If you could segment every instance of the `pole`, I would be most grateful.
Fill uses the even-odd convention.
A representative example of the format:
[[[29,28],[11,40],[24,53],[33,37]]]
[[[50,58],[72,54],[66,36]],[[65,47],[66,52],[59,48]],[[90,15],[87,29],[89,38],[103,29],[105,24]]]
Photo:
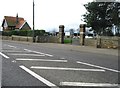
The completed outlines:
[[[34,9],[35,3],[34,5],[34,0],[33,1],[33,42],[35,42],[35,38],[34,31]]]

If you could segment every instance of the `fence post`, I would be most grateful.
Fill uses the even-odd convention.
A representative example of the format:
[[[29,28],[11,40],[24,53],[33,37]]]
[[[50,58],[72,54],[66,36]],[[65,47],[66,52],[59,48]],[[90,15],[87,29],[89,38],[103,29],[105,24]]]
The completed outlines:
[[[59,25],[59,42],[62,44],[64,44],[64,25]]]
[[[80,26],[80,44],[83,45],[85,44],[85,24],[80,24],[79,28]]]

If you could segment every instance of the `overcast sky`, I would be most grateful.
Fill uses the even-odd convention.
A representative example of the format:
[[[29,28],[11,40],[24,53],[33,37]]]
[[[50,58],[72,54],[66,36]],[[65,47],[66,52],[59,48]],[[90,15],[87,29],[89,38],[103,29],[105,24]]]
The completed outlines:
[[[76,29],[80,26],[78,25],[84,22],[81,21],[82,17],[81,17],[86,11],[86,10],[83,5],[84,4],[88,2],[94,1],[92,0],[34,0],[35,2],[35,29],[43,29],[47,31],[54,30],[52,29],[56,29],[58,30],[59,25],[63,24],[64,26],[65,24],[65,29],[69,29],[71,28]],[[0,3],[0,24],[2,24],[2,19],[3,21],[4,16],[16,16],[17,12],[19,17],[23,17],[30,25],[32,28],[32,18],[33,20],[32,8],[33,0],[1,0]]]

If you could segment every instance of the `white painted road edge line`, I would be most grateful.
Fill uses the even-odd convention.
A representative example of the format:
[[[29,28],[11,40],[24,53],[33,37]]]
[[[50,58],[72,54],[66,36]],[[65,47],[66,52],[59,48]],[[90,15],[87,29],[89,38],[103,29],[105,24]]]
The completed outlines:
[[[4,58],[9,59],[9,57],[1,52],[0,51],[0,56],[1,54]]]
[[[119,85],[117,84],[102,83],[90,83],[76,82],[60,82],[60,85],[63,86],[77,86],[86,87],[84,86],[89,87],[117,87]]]
[[[35,53],[40,54],[46,55],[47,56],[52,57],[54,56],[50,54],[46,54],[41,52],[34,51],[27,49],[23,49],[26,51]]]
[[[59,88],[57,86],[44,78],[32,71],[26,67],[22,65],[20,66],[18,66],[30,74],[34,77],[38,79],[40,81],[47,85],[47,86],[52,87]]]
[[[78,61],[77,62],[77,63],[90,66],[95,67],[106,70],[114,72],[120,73],[120,71],[108,68],[96,65],[91,64]]]
[[[25,58],[27,59],[23,58],[16,58],[16,60],[23,61],[40,61],[53,62],[67,62],[67,60],[55,60],[43,59],[29,59]]]
[[[76,68],[66,68],[54,67],[48,67],[36,66],[32,66],[29,68],[37,69],[50,70],[68,70],[81,71],[92,71],[97,72],[95,71],[99,72],[97,71],[101,72],[105,72],[105,70],[99,69],[88,69]]]

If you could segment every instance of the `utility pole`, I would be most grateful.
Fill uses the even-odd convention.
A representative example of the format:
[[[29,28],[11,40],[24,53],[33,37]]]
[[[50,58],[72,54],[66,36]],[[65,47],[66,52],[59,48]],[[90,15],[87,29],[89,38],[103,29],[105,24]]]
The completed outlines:
[[[35,38],[34,27],[35,26],[34,23],[34,9],[35,3],[34,5],[34,0],[33,1],[33,42],[35,42]]]

